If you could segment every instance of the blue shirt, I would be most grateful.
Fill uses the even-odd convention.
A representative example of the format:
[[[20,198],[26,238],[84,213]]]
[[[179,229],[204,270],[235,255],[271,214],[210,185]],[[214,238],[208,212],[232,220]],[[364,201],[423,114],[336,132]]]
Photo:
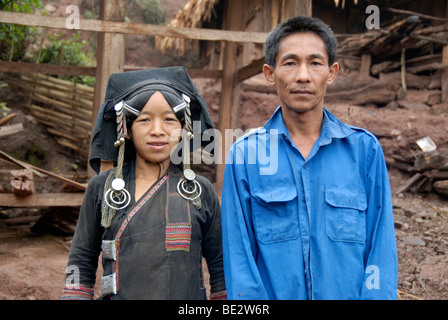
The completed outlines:
[[[225,171],[222,198],[222,213],[223,253],[227,295],[228,299],[397,299],[397,256],[389,178],[382,149],[376,137],[365,130],[344,124],[325,109],[321,133],[306,160],[293,143],[282,117],[281,106],[263,127],[242,137],[234,143],[228,154]]]

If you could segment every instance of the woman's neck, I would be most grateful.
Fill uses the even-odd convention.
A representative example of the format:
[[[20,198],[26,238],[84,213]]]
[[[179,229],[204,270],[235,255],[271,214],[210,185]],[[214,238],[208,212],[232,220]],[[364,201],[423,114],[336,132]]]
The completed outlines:
[[[150,162],[141,158],[137,158],[135,168],[135,199],[138,199],[158,180],[168,171],[170,164],[170,159],[164,160],[166,161],[156,163],[154,162]]]

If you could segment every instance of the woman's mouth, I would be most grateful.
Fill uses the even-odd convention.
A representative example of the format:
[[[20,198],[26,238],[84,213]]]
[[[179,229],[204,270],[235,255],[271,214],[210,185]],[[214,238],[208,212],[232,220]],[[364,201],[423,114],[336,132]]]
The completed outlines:
[[[150,142],[146,144],[152,149],[157,150],[161,150],[165,148],[168,144],[169,143],[163,142]]]

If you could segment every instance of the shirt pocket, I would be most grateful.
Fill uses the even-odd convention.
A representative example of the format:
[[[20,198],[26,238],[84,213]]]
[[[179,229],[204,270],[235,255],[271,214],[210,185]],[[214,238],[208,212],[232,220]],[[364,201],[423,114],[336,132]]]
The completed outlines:
[[[256,236],[258,240],[265,244],[279,242],[296,239],[299,234],[299,229],[297,199],[297,191],[295,186],[285,186],[256,192],[252,192],[252,209],[254,221],[254,227]]]
[[[365,193],[358,190],[339,188],[333,188],[325,190],[326,210],[326,233],[333,241],[354,242],[364,243],[366,236],[366,213],[367,203]]]

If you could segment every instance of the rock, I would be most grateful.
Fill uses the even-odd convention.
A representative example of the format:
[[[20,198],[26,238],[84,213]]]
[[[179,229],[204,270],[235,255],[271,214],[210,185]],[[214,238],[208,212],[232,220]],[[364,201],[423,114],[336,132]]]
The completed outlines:
[[[426,244],[420,237],[416,236],[408,236],[403,238],[403,241],[411,245],[414,245],[425,246]]]

